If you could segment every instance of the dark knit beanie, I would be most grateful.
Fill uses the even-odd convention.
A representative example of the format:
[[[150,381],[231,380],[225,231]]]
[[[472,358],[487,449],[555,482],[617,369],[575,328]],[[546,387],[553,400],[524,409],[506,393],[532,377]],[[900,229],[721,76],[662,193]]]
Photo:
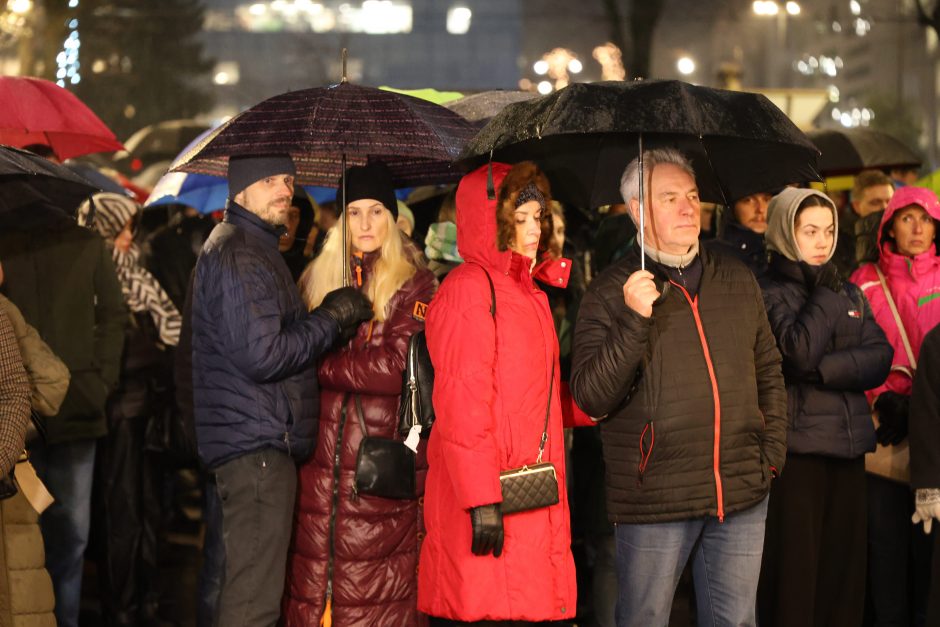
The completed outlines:
[[[230,157],[228,168],[228,178],[229,200],[233,199],[237,194],[256,182],[271,176],[287,174],[295,176],[296,170],[293,160],[288,154],[271,154],[269,155],[239,155]]]
[[[346,205],[358,200],[367,199],[379,200],[392,214],[397,221],[398,213],[397,199],[391,173],[385,165],[377,162],[368,164],[364,166],[354,166],[346,169]],[[339,183],[340,187],[337,192],[337,200],[341,202],[342,186],[342,179]]]

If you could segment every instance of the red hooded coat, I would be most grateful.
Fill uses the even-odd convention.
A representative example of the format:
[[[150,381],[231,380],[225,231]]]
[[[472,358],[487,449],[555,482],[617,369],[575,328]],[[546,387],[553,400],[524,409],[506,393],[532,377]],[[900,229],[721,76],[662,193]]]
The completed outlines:
[[[565,463],[557,340],[546,296],[533,282],[529,259],[516,253],[496,249],[496,200],[487,200],[487,166],[463,177],[457,192],[458,249],[466,262],[450,273],[430,306],[426,326],[429,351],[435,368],[434,406],[437,418],[429,440],[425,511],[426,538],[420,556],[418,609],[433,616],[464,621],[495,620],[539,621],[573,619],[576,609],[575,571],[570,548],[569,512],[565,490]],[[505,543],[501,557],[472,555],[469,508],[501,501],[499,471],[535,462],[544,423],[553,363],[554,371],[547,442],[543,459],[555,464],[560,492],[558,505],[504,516]],[[570,264],[560,260],[539,266],[538,276],[551,284],[566,285]],[[503,164],[493,164],[494,183],[497,190],[510,168]],[[492,317],[490,288],[483,267],[489,273],[495,288],[496,314]]]
[[[420,500],[397,500],[352,494],[358,449],[363,435],[359,423],[354,396],[359,395],[369,436],[401,439],[397,434],[399,399],[409,337],[422,328],[421,305],[429,303],[437,283],[432,272],[421,268],[389,301],[389,314],[385,322],[362,323],[350,344],[325,356],[319,368],[320,415],[317,445],[311,458],[300,467],[294,536],[290,552],[284,613],[287,626],[316,626],[324,612],[328,586],[332,589],[332,624],[341,627],[413,626],[423,624],[416,610],[416,567],[422,534]],[[365,255],[362,266],[364,284],[369,278],[377,253]],[[420,488],[424,473],[421,447],[418,459],[418,480]],[[341,419],[345,401],[346,417]]]

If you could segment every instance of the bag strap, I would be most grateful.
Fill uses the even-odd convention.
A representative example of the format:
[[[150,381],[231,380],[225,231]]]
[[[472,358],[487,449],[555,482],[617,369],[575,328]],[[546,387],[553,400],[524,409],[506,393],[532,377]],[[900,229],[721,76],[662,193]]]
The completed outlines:
[[[550,416],[550,410],[554,379],[555,365],[553,359],[548,397],[545,415],[545,419],[539,447],[539,451],[536,463],[541,463],[545,446],[548,438],[547,429]],[[495,320],[496,306],[495,288],[491,276],[484,266],[480,264],[476,264],[483,270],[489,284],[491,295],[491,314]]]
[[[360,395],[354,394],[354,399],[358,421],[364,437],[370,437],[365,423]]]
[[[547,405],[546,409],[544,425],[539,447],[539,451],[536,463],[541,463],[544,450],[548,436],[547,431],[550,414],[550,410],[553,388],[555,367],[553,355],[553,359]]]
[[[490,289],[491,299],[491,303],[490,312],[495,320],[496,308],[496,303],[495,290],[493,282],[491,277],[489,273],[483,265],[472,262],[468,262],[479,266],[484,273],[487,279]]]
[[[889,307],[892,313],[910,364],[915,371],[917,368],[917,363],[904,325],[901,319],[895,302],[887,285],[886,278],[877,263],[873,264],[876,271],[887,301]]]

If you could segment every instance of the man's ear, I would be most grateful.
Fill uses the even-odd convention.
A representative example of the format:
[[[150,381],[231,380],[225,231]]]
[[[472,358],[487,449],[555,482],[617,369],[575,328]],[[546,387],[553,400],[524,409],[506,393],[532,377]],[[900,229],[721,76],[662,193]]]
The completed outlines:
[[[236,203],[244,207],[244,191],[240,191],[242,192],[238,192],[232,200]]]
[[[859,209],[859,203],[857,200],[853,199],[850,202],[851,206],[853,210],[856,215],[861,216],[861,213]]]
[[[640,220],[639,219],[640,214],[639,213],[639,200],[636,198],[631,198],[627,204],[628,211],[635,225],[639,225]]]

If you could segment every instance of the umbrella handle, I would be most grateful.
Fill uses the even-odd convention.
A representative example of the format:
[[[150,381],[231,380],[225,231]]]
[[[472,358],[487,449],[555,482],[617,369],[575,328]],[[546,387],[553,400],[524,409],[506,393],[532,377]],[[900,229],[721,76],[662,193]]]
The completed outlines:
[[[643,145],[643,137],[642,133],[638,133],[638,163],[639,185],[638,194],[639,192],[639,226],[638,233],[640,245],[641,265],[641,270],[645,270],[645,216],[644,164]]]
[[[349,265],[349,230],[346,209],[346,154],[343,152],[341,164],[342,169],[341,182],[341,202],[342,200],[341,210],[343,246],[343,253],[341,261],[342,265],[343,287],[349,286],[351,281]]]

